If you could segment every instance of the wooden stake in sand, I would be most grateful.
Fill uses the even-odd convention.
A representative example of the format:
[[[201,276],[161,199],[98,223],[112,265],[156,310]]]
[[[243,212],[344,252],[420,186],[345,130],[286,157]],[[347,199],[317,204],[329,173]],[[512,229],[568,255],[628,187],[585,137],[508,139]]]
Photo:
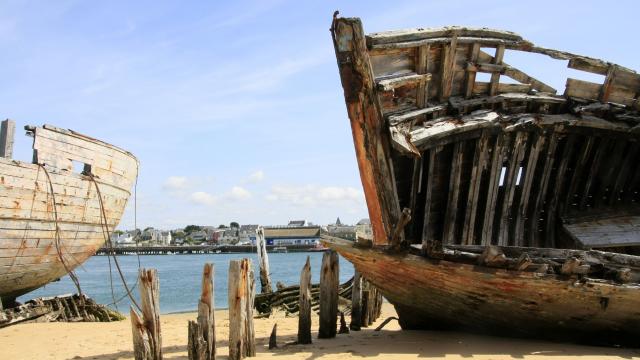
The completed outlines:
[[[320,277],[320,298],[319,331],[318,338],[332,338],[336,336],[337,326],[338,304],[339,270],[338,254],[331,249],[323,254],[321,274]]]
[[[12,158],[14,139],[15,127],[15,121],[8,119],[2,121],[0,127],[0,156],[8,159]]]
[[[198,307],[198,315],[197,322],[189,321],[188,344],[188,349],[189,359],[194,360],[214,360],[216,355],[215,346],[216,337],[215,334],[215,320],[214,311],[215,313],[213,288],[214,268],[212,263],[205,263],[203,273],[201,295]]]
[[[299,302],[299,316],[298,327],[297,342],[300,344],[308,344],[312,343],[311,332],[311,303],[312,299],[311,288],[311,275],[310,258],[308,256],[300,277]]]
[[[351,298],[352,296],[352,303],[351,316],[350,329],[354,331],[358,331],[361,329],[362,317],[362,279],[361,274],[355,269],[354,274]]]
[[[255,356],[255,336],[253,328],[253,302],[255,289],[254,286],[255,282],[251,268],[251,261],[248,259],[232,260],[229,265],[228,289],[229,311],[229,359],[234,360],[238,360],[248,356]]]
[[[273,291],[270,277],[269,272],[269,263],[266,246],[266,242],[264,234],[264,229],[260,226],[256,231],[257,237],[256,239],[257,251],[260,267],[260,271],[261,293],[270,293]]]
[[[158,360],[162,359],[162,347],[159,316],[160,312],[159,307],[159,283],[156,269],[139,269],[139,284],[142,312],[141,317],[132,306],[130,310],[132,326],[134,351],[134,356],[136,360]]]

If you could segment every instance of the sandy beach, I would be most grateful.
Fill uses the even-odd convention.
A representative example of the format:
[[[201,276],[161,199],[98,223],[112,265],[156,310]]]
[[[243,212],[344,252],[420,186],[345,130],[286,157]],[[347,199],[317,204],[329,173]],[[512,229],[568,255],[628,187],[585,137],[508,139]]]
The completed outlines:
[[[540,359],[548,358],[561,359],[640,359],[640,349],[624,349],[596,347],[484,336],[453,332],[402,331],[396,321],[392,321],[380,333],[372,330],[388,316],[396,316],[393,307],[385,303],[382,317],[370,328],[348,334],[339,335],[334,339],[318,339],[314,331],[314,343],[310,345],[287,345],[295,340],[297,328],[297,318],[278,313],[268,319],[255,319],[258,359],[268,358],[289,359],[333,359],[356,358],[389,359]],[[119,359],[133,359],[130,322],[126,320],[112,323],[57,323],[23,324],[0,330],[0,359],[92,359],[96,360]],[[187,339],[187,321],[196,317],[194,313],[164,315],[161,317],[164,359],[187,359],[186,347]],[[228,318],[227,311],[216,311],[217,351],[219,360],[227,358]],[[268,339],[274,323],[278,323],[278,350],[267,350]],[[317,315],[312,320],[317,331]]]

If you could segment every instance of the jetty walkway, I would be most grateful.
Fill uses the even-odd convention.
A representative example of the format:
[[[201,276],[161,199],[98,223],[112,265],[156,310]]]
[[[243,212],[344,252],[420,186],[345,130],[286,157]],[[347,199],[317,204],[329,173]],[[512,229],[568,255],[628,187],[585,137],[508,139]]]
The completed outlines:
[[[256,246],[214,245],[194,245],[192,246],[122,246],[113,248],[113,252],[117,255],[132,255],[136,254],[143,255],[158,255],[181,254],[204,254],[227,253],[256,253]],[[325,251],[325,248],[319,248],[314,245],[293,245],[281,246],[267,245],[267,251],[271,253],[288,252],[304,252]],[[107,255],[110,251],[108,247],[101,247],[96,253],[96,255]]]

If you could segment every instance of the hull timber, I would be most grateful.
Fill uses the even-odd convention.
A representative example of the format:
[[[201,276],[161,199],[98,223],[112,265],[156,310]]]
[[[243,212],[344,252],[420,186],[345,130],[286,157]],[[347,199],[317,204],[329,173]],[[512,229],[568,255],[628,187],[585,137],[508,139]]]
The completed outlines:
[[[451,328],[525,336],[536,336],[575,340],[592,338],[601,330],[612,336],[599,335],[602,341],[637,345],[640,326],[640,257],[624,254],[625,264],[616,263],[617,253],[640,254],[640,111],[640,76],[635,71],[600,60],[536,46],[514,33],[483,28],[449,27],[437,29],[414,29],[365,34],[360,19],[335,17],[331,29],[363,187],[374,236],[370,248],[354,248],[329,239],[326,244],[346,257],[396,305],[403,328]],[[568,78],[562,96],[556,89],[508,63],[514,50],[566,61],[569,68],[605,76],[602,84]],[[591,252],[564,252],[559,249],[606,249],[594,263]],[[556,250],[553,260],[533,255]],[[489,74],[490,81],[475,81],[478,73]]]
[[[34,164],[0,158],[0,296],[5,302],[44,285],[67,274],[65,266],[71,270],[84,262],[104,244],[103,223],[112,231],[117,226],[126,206],[138,169],[138,161],[133,155],[116,147],[74,132],[46,125],[42,127],[27,127],[28,133],[34,136]],[[93,175],[102,196],[107,223],[101,218],[101,207],[95,183],[87,174]],[[73,161],[84,165],[83,174],[74,172]],[[64,264],[60,260],[59,252],[64,260]]]

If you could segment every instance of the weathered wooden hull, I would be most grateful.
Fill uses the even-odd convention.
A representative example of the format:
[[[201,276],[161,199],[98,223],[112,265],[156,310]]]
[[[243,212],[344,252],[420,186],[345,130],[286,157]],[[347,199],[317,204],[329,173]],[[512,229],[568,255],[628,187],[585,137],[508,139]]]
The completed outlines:
[[[126,206],[137,171],[137,160],[131,154],[99,141],[68,131],[47,126],[33,129],[37,163],[31,164],[0,158],[0,298],[10,300],[63,276],[84,262],[104,244],[107,229],[111,231],[117,226]],[[89,165],[83,174],[73,172],[72,160]],[[102,206],[98,195],[98,188],[102,199]],[[106,221],[102,214],[103,209]]]
[[[588,342],[594,344],[617,344],[631,346],[640,346],[640,287],[636,285],[619,285],[587,279],[580,281],[576,276],[570,277],[509,270],[431,259],[412,253],[389,253],[382,250],[359,248],[348,242],[333,241],[325,243],[352,263],[365,277],[376,285],[396,308],[403,329],[438,329],[461,330],[510,336],[546,338],[557,340]]]

